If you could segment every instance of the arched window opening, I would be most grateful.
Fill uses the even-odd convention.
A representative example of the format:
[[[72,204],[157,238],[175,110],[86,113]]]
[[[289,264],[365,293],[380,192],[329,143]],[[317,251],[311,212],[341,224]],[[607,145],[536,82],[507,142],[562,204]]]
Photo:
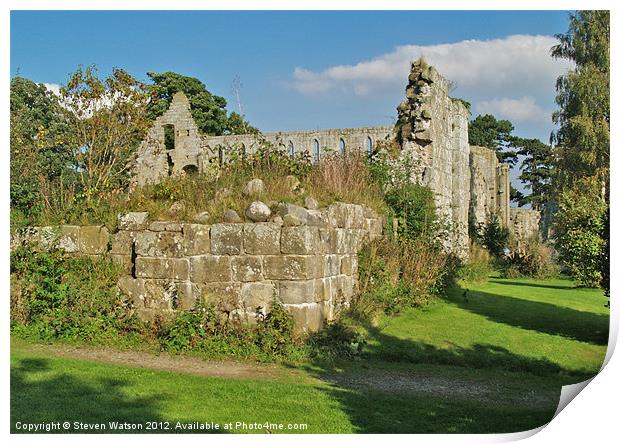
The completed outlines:
[[[314,158],[315,162],[318,162],[320,158],[320,147],[319,142],[316,138],[314,141]]]
[[[340,155],[344,157],[346,149],[346,147],[345,142],[343,138],[340,138]]]
[[[289,141],[289,151],[290,159],[293,159],[294,157],[294,145],[292,141]]]
[[[371,137],[369,135],[367,138],[367,153],[369,157],[372,155],[373,151],[373,142]]]
[[[175,148],[175,129],[174,125],[170,124],[167,124],[163,126],[164,132],[164,145],[167,150],[171,150]]]

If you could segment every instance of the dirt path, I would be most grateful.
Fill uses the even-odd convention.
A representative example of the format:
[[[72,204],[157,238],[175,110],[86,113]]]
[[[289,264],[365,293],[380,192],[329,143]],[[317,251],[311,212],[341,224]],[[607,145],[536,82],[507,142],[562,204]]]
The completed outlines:
[[[20,341],[17,348],[37,355],[68,358],[147,369],[166,371],[209,377],[262,379],[277,379],[287,382],[338,386],[343,389],[357,390],[361,389],[393,393],[401,392],[423,394],[448,398],[473,399],[503,404],[516,402],[539,407],[557,404],[559,393],[547,391],[515,393],[513,383],[508,386],[496,381],[473,381],[469,378],[434,376],[413,371],[394,371],[378,369],[371,369],[314,375],[301,369],[289,368],[274,364],[264,364],[233,361],[207,361],[197,358],[178,355],[161,354],[157,355],[144,352],[121,350],[106,348],[79,347],[57,344],[32,344]]]
[[[33,353],[48,356],[87,360],[102,363],[121,365],[140,368],[191,374],[201,376],[237,378],[271,379],[284,376],[296,371],[282,368],[274,364],[247,363],[236,361],[207,361],[197,358],[163,353],[158,355],[143,352],[105,348],[78,347],[58,344],[32,344],[20,343],[19,348]],[[297,371],[301,376],[304,372]]]

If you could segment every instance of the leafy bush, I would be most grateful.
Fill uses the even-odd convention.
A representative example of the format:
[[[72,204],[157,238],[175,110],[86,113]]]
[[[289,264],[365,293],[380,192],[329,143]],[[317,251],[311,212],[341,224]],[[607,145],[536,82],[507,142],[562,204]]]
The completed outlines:
[[[86,257],[70,257],[57,250],[46,252],[35,252],[28,247],[20,246],[11,255],[11,319],[13,327],[43,339],[78,339],[91,342],[109,339],[116,336],[137,333],[142,327],[130,304],[116,291],[116,284],[119,274],[119,266],[107,260],[97,260]]]
[[[458,276],[465,281],[477,283],[483,283],[487,281],[489,275],[493,269],[491,256],[487,250],[475,242],[470,244],[468,261],[458,270]]]
[[[479,228],[479,238],[482,244],[494,257],[499,258],[503,256],[504,252],[507,247],[510,236],[508,228],[502,226],[497,215],[493,215],[487,224]]]
[[[359,293],[352,309],[363,317],[372,317],[376,312],[381,311],[387,314],[395,314],[407,308],[425,305],[433,295],[439,294],[447,283],[453,268],[449,256],[443,253],[438,245],[423,238],[412,240],[391,240],[387,239],[377,240],[365,246],[359,254]]]
[[[395,216],[398,220],[398,237],[406,239],[415,239],[421,236],[430,236],[434,229],[437,221],[433,192],[429,188],[414,184],[409,184],[399,188],[393,188],[386,193],[385,200]]]
[[[559,271],[553,260],[552,251],[548,246],[541,242],[538,238],[534,237],[522,242],[509,246],[510,252],[505,258],[504,275],[510,278],[525,276],[541,279],[549,278],[557,275]]]
[[[367,342],[366,337],[341,319],[335,322],[329,323],[325,328],[309,337],[308,344],[311,356],[317,359],[322,360],[331,361],[338,358],[345,359],[354,359],[360,357]]]
[[[256,343],[265,353],[281,356],[287,355],[294,345],[293,339],[294,321],[291,316],[277,299],[273,298],[270,311],[263,319],[258,321]]]
[[[607,210],[607,206],[599,191],[599,187],[594,184],[585,183],[574,189],[562,192],[559,197],[558,210],[555,216],[554,227],[556,241],[555,246],[558,251],[560,263],[584,286],[594,287],[599,285],[602,277],[600,269],[600,258],[605,248],[606,241],[603,235],[605,227],[605,214]]]

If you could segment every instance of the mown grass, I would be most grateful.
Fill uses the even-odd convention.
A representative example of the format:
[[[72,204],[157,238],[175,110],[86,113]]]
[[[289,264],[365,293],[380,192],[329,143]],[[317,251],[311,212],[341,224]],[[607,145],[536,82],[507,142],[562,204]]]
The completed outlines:
[[[575,288],[573,281],[561,279],[548,280],[520,279],[509,280],[492,277],[488,283],[464,283],[448,290],[445,298],[433,302],[423,309],[409,310],[396,317],[383,317],[378,327],[366,325],[365,329],[369,337],[368,356],[374,360],[434,363],[456,365],[478,368],[499,368],[541,375],[571,376],[574,380],[583,380],[595,374],[600,368],[606,352],[609,323],[609,311],[605,306],[607,300],[600,290]]]
[[[515,432],[538,427],[553,418],[562,385],[578,382],[595,374],[603,361],[607,344],[608,313],[602,291],[576,288],[567,280],[540,281],[528,279],[507,280],[493,277],[488,283],[464,285],[451,289],[447,296],[423,309],[407,310],[395,317],[381,319],[378,325],[363,325],[369,339],[365,354],[353,361],[309,362],[290,370],[296,374],[302,369],[308,377],[294,377],[283,367],[282,374],[270,380],[203,377],[47,356],[29,349],[25,342],[12,342],[11,426],[14,431],[16,421],[61,421],[106,422],[112,420],[136,422],[153,421],[183,421],[305,423],[309,433],[475,433]],[[401,379],[407,381],[404,387],[398,386]]]

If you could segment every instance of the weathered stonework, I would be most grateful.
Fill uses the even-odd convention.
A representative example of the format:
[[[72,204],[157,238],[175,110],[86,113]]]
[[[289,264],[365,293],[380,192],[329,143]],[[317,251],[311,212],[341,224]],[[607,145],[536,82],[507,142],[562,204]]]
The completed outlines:
[[[123,265],[123,274],[118,283],[119,290],[128,295],[143,318],[152,319],[155,314],[181,309],[191,309],[199,299],[211,303],[226,317],[251,323],[256,322],[257,313],[266,314],[274,297],[278,299],[294,317],[299,331],[314,331],[336,316],[340,308],[349,304],[357,283],[357,254],[363,243],[382,235],[382,221],[374,211],[358,205],[337,203],[317,211],[314,218],[303,217],[306,209],[289,204],[275,205],[276,209],[304,220],[305,225],[285,226],[273,222],[205,224],[159,221],[148,222],[148,217],[121,216],[125,228],[110,236],[104,227],[94,226],[83,227],[73,226],[36,228],[21,238],[47,249],[56,246],[72,254],[106,255]]]
[[[509,171],[507,165],[500,164],[494,151],[485,147],[471,146],[469,163],[471,173],[469,219],[470,225],[477,228],[487,223],[493,215],[497,215],[503,227],[509,227],[510,193]]]
[[[402,147],[402,155],[407,156],[412,167],[411,180],[419,184],[427,186],[434,192],[438,216],[450,225],[446,245],[446,249],[466,258],[468,246],[468,219],[470,192],[470,182],[468,130],[469,113],[463,103],[448,96],[448,82],[433,67],[428,65],[422,59],[413,63],[406,89],[406,98],[398,107],[398,121],[396,127],[396,136]]]
[[[522,241],[534,237],[540,237],[539,229],[541,216],[539,211],[522,208],[510,208],[510,228],[517,241]]]

